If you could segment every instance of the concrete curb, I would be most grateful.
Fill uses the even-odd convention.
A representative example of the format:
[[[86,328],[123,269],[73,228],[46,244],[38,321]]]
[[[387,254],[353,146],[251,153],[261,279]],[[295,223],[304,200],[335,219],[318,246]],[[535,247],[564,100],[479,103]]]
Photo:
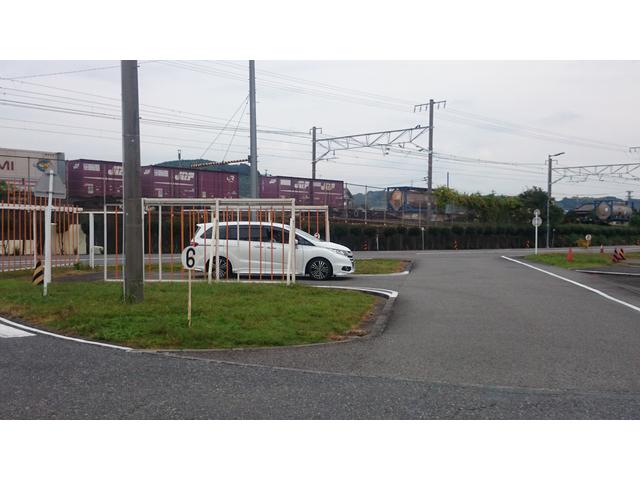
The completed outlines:
[[[122,345],[104,343],[80,338],[76,337],[72,337],[29,326],[0,317],[0,323],[13,326],[28,332],[33,332],[37,334],[54,337],[59,339],[97,346],[125,351],[132,351],[131,347],[120,346]]]
[[[398,272],[389,273],[381,274],[360,274],[356,273],[350,276],[352,277],[378,277],[397,276],[401,276],[410,274],[412,270],[413,266],[413,260],[405,259],[396,259],[398,260],[408,262],[408,263],[404,271]],[[359,259],[362,260],[367,260],[365,259]]]

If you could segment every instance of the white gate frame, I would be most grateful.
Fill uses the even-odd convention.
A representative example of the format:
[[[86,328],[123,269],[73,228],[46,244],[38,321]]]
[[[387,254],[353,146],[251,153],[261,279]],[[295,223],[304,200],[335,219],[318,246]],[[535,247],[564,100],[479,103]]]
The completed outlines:
[[[234,207],[237,212],[245,212],[250,210],[252,206],[271,207],[285,207],[291,215],[289,224],[290,232],[295,232],[295,217],[296,211],[328,211],[328,207],[301,207],[295,205],[295,199],[231,199],[225,198],[221,199],[187,198],[178,199],[168,198],[141,198],[143,216],[146,210],[151,207],[158,207],[160,214],[162,206],[169,206],[210,207],[213,228],[212,244],[214,249],[215,263],[215,282],[220,282],[218,241],[219,234],[218,230],[220,207]],[[289,234],[289,249],[286,272],[286,284],[296,283],[295,246],[295,234]],[[211,284],[213,269],[212,263],[210,261],[207,273],[207,280]],[[162,258],[162,245],[159,241],[158,258],[160,262]],[[159,265],[159,279],[162,279],[162,267]],[[325,225],[328,225],[328,215],[325,215]],[[143,246],[145,241],[145,232],[143,227],[143,242]],[[161,218],[158,225],[161,230]],[[326,231],[328,236],[328,228]]]

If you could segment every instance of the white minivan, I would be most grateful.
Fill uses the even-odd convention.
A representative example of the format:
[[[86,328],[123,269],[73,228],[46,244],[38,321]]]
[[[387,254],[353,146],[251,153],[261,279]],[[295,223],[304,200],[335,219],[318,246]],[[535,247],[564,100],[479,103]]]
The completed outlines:
[[[278,278],[285,275],[289,250],[289,226],[280,224],[239,222],[220,222],[218,242],[219,270],[221,279],[236,275],[249,276],[262,279]],[[301,230],[295,229],[295,257],[296,275],[306,275],[316,280],[328,280],[335,276],[346,276],[355,272],[355,265],[352,252],[344,245],[323,241]],[[213,243],[213,223],[202,223],[197,225],[197,231],[190,244],[196,249],[196,270],[208,272],[208,261],[215,258]],[[215,277],[215,264],[211,270]]]

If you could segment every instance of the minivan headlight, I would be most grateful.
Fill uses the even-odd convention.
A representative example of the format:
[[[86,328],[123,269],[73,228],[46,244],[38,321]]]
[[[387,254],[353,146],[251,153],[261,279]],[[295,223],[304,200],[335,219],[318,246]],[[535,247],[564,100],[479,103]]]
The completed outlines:
[[[337,249],[334,249],[330,248],[331,251],[340,255],[342,255],[346,257],[348,256],[346,251]]]

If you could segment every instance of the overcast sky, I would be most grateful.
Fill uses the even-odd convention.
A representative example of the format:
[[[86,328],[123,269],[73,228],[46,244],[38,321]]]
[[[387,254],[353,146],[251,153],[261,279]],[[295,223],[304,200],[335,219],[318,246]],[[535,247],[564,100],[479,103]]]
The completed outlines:
[[[640,153],[628,153],[628,147],[640,144],[639,118],[640,106],[640,62],[543,62],[521,61],[502,62],[378,61],[257,61],[257,108],[259,169],[275,175],[311,176],[310,127],[321,126],[324,137],[408,128],[429,123],[426,112],[413,113],[413,105],[433,99],[447,101],[445,108],[435,110],[434,150],[440,158],[434,158],[434,185],[443,185],[449,171],[451,186],[459,190],[515,194],[532,185],[546,187],[546,155],[563,151],[567,154],[558,158],[560,166],[640,161]],[[0,61],[0,147],[63,151],[67,159],[88,158],[121,161],[119,108],[120,80],[118,67],[55,75],[51,73],[115,66],[119,62],[61,61]],[[248,153],[248,61],[193,61],[185,62],[145,61],[139,68],[143,165],[177,158],[177,150],[181,148],[183,158],[207,158],[213,160],[244,158]],[[318,176],[374,186],[425,185],[426,159],[415,155],[418,147],[404,146],[409,155],[393,152],[385,156],[382,149],[336,151],[336,158],[318,163]],[[622,194],[636,187],[619,181],[576,183],[560,182],[554,186],[556,198],[566,195]],[[427,147],[426,134],[415,143]]]

